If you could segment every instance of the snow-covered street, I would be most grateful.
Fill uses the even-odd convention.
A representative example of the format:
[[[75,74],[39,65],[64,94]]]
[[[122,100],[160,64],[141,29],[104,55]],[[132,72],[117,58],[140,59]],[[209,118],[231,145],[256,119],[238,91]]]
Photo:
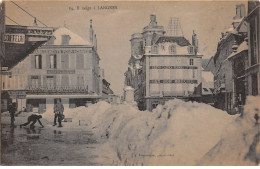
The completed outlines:
[[[13,129],[9,127],[10,119],[7,113],[2,113],[2,162],[7,165],[258,165],[260,156],[259,131],[259,125],[255,125],[254,115],[259,110],[258,97],[249,97],[243,116],[237,115],[230,115],[223,111],[212,107],[206,104],[193,102],[186,102],[177,99],[167,102],[164,106],[160,105],[151,112],[147,111],[140,111],[133,105],[127,104],[111,105],[105,102],[99,102],[88,107],[80,107],[73,109],[69,109],[64,112],[66,118],[71,118],[73,122],[63,122],[63,128],[52,127],[53,112],[49,111],[43,115],[42,123],[45,127],[42,129],[37,122],[35,130],[17,127]],[[15,125],[23,124],[31,113],[22,113],[16,118]]]

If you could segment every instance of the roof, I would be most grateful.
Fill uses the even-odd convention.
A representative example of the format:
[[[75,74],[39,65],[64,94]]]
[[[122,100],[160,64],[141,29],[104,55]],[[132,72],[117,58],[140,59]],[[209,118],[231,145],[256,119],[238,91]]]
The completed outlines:
[[[69,45],[92,45],[91,43],[84,39],[80,36],[76,34],[67,28],[65,27],[59,27],[58,30],[57,28],[53,34],[54,38],[55,36],[54,45],[61,45],[62,39],[62,35],[69,35],[70,37]]]
[[[232,52],[227,58],[227,59],[231,59],[232,58],[238,54],[246,50],[248,50],[248,46],[246,41],[243,41],[238,47],[237,51],[236,52]]]
[[[180,46],[187,46],[191,45],[187,39],[185,37],[181,36],[162,36],[157,39],[156,44],[164,42],[175,42]]]

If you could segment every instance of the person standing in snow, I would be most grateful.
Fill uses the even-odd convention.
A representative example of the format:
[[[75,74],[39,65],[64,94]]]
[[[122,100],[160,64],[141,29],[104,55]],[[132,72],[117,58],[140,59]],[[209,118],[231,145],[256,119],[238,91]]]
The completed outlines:
[[[16,103],[9,102],[8,106],[8,110],[10,114],[11,120],[11,126],[14,127],[15,116],[16,108]]]
[[[60,99],[57,99],[57,102],[54,107],[54,112],[55,114],[54,119],[54,123],[53,127],[54,126],[58,123],[56,123],[57,117],[58,119],[59,126],[57,127],[62,127],[61,123],[63,115],[64,109],[64,108],[63,104],[62,104]]]

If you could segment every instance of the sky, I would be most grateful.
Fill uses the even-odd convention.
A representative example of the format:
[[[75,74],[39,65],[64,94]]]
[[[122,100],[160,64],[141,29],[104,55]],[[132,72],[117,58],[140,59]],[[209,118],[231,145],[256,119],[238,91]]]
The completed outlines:
[[[16,3],[38,19],[50,27],[57,27],[66,25],[68,29],[88,40],[89,38],[89,20],[93,19],[93,27],[97,37],[98,51],[100,58],[100,67],[104,69],[106,80],[111,83],[111,88],[115,94],[122,95],[124,86],[124,74],[128,66],[128,61],[131,55],[130,40],[132,33],[141,33],[143,28],[149,24],[150,20],[150,14],[156,14],[158,25],[164,26],[166,32],[170,17],[179,17],[183,34],[190,42],[193,30],[195,31],[199,40],[199,51],[203,56],[203,58],[209,58],[215,54],[218,42],[221,36],[221,32],[226,32],[231,26],[237,4],[245,4],[247,10],[247,3],[244,1],[230,1],[226,2],[220,1],[212,1],[204,2],[200,1],[194,2],[175,1],[171,2],[114,2],[109,2],[105,1],[101,2],[77,1],[73,2],[69,1],[15,1]],[[6,2],[6,15],[11,18],[19,24],[28,26],[33,25],[33,18],[27,14],[10,2]],[[102,6],[117,6],[112,9],[97,9]],[[15,24],[7,18],[5,24]],[[84,8],[90,10],[72,10],[70,9]],[[39,26],[42,26],[39,22]]]

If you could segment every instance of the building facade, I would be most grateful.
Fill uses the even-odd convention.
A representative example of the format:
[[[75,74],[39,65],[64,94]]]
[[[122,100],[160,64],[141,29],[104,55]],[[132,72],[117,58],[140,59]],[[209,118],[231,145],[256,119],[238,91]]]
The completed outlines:
[[[259,43],[260,37],[260,2],[258,1],[248,1],[248,14],[247,18],[248,26],[248,46],[249,44],[248,53],[248,58],[245,66],[246,68],[245,72],[246,74],[245,78],[246,82],[246,91],[247,95],[252,95],[254,96],[259,95],[260,91],[260,87],[259,83],[260,79],[260,65],[259,67],[260,59],[260,41]]]
[[[79,106],[83,106],[89,102],[95,102],[102,97],[102,78],[100,74],[100,70],[99,63],[100,59],[97,50],[97,41],[92,26],[92,21],[90,21],[90,37],[89,41],[82,38],[65,27],[60,27],[55,30],[52,38],[43,45],[30,54],[2,76],[2,91],[4,91],[12,97],[17,102],[18,110],[25,106],[28,112],[30,111],[42,113],[46,111],[53,111],[53,106],[57,99],[61,98],[65,108],[73,108]]]
[[[218,44],[216,53],[209,61],[207,69],[210,69],[214,76],[214,106],[220,109],[225,110],[229,113],[235,113],[235,110],[237,101],[237,97],[242,94],[244,90],[244,86],[238,86],[237,82],[243,80],[241,73],[241,71],[239,75],[239,81],[235,74],[239,71],[237,70],[233,69],[239,65],[238,61],[233,62],[234,55],[240,52],[242,58],[246,58],[248,53],[244,52],[245,48],[244,47],[246,42],[244,42],[247,36],[247,25],[245,21],[245,6],[242,4],[236,6],[236,15],[233,19],[232,27],[227,30],[226,33],[222,33],[222,36]],[[237,52],[239,44],[241,44],[241,49],[243,46],[243,50]],[[244,98],[241,99],[244,100]]]
[[[163,104],[168,100],[175,98],[178,98],[190,100],[198,100],[201,96],[201,60],[202,56],[198,52],[198,41],[195,33],[193,33],[192,44],[183,36],[176,36],[166,35],[163,26],[157,26],[156,15],[151,15],[149,25],[144,28],[142,33],[133,34],[131,38],[131,57],[129,60],[129,67],[125,74],[126,78],[125,82],[127,86],[131,86],[134,90],[134,98],[138,105],[139,109],[144,110],[151,110],[159,104]]]

